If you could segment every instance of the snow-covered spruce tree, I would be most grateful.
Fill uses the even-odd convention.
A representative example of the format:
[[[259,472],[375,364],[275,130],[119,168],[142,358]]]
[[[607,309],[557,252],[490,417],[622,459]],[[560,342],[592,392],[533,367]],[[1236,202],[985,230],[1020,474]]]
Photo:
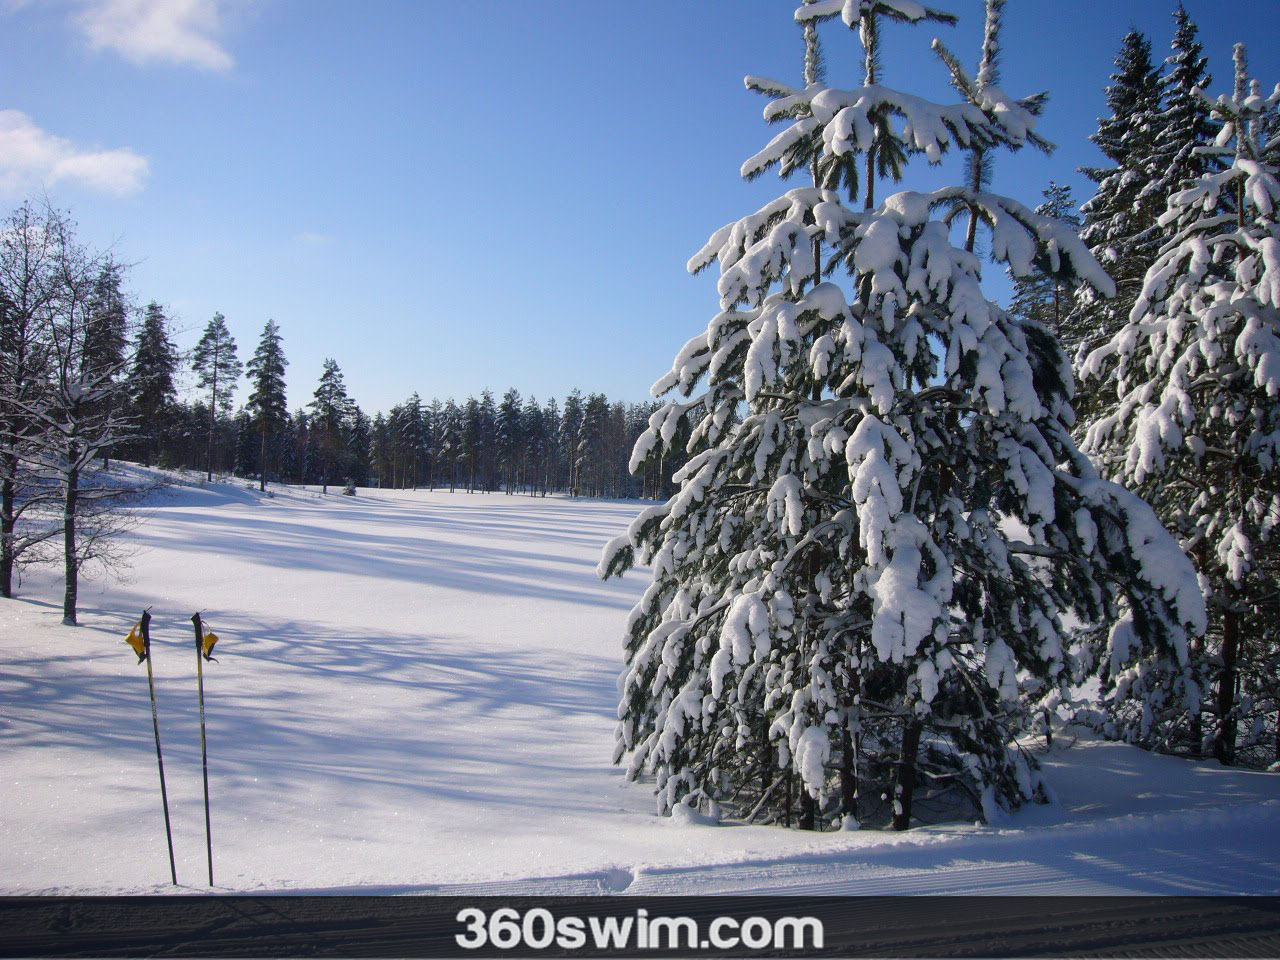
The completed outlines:
[[[1161,128],[1161,94],[1158,68],[1152,65],[1150,40],[1135,30],[1125,35],[1105,97],[1112,115],[1100,119],[1097,132],[1090,137],[1112,166],[1082,169],[1099,186],[1094,196],[1083,205],[1082,239],[1116,283],[1115,297],[1103,297],[1086,284],[1077,289],[1075,305],[1068,315],[1059,334],[1069,355],[1076,359],[1107,340],[1123,327],[1142,286],[1143,275],[1158,250],[1160,238],[1154,224],[1164,205],[1164,198],[1144,189],[1156,178],[1152,167],[1156,134]],[[1099,403],[1085,384],[1075,405],[1084,414]]]
[[[1113,411],[1089,424],[1085,445],[1110,476],[1131,484],[1148,499],[1196,561],[1208,593],[1213,623],[1197,662],[1216,687],[1203,706],[1213,722],[1202,726],[1199,709],[1152,714],[1150,703],[1166,695],[1169,665],[1142,659],[1118,663],[1110,676],[1109,703],[1119,734],[1198,749],[1207,740],[1220,762],[1275,760],[1277,616],[1280,611],[1280,540],[1272,533],[1280,518],[1280,186],[1277,177],[1280,143],[1273,134],[1280,89],[1267,98],[1245,76],[1243,49],[1238,46],[1235,93],[1211,105],[1221,129],[1215,144],[1230,166],[1209,174],[1172,197],[1160,224],[1174,236],[1151,266],[1127,327],[1088,357],[1085,374],[1098,377],[1119,399]]]
[[[628,777],[655,774],[658,810],[722,807],[742,819],[810,825],[888,821],[906,828],[918,774],[928,783],[921,796],[965,799],[990,818],[1038,793],[1033,764],[1012,745],[1030,700],[1050,694],[1069,674],[1062,611],[1097,624],[1130,603],[1141,642],[1179,657],[1204,608],[1190,564],[1142,501],[1099,476],[1071,439],[1071,369],[1054,339],[1038,324],[1017,321],[983,296],[979,258],[953,243],[947,219],[968,210],[988,233],[991,253],[1019,276],[1037,269],[1110,292],[1113,284],[1072,231],[1012,200],[964,186],[875,200],[875,176],[895,176],[914,154],[938,162],[949,149],[1017,148],[1030,141],[1042,97],[1018,100],[967,75],[946,56],[966,102],[943,106],[882,85],[879,36],[886,23],[950,20],[912,0],[819,0],[796,11],[806,35],[806,84],[801,88],[750,77],[747,86],[772,96],[765,118],[787,125],[742,171],[750,177],[772,168],[811,180],[715,233],[688,265],[695,272],[719,261],[721,312],[683,348],[653,394],[680,393],[657,411],[633,450],[632,471],[680,446],[689,452],[675,497],[642,513],[603,553],[601,575],[619,574],[638,560],[652,565],[653,580],[628,620],[615,760],[628,757]],[[821,81],[817,26],[837,16],[857,32],[866,51],[867,81],[851,91]]]
[[[1206,174],[1223,168],[1214,155],[1202,149],[1211,143],[1215,132],[1210,119],[1210,107],[1200,91],[1208,89],[1212,81],[1198,36],[1198,29],[1180,2],[1173,15],[1175,30],[1170,54],[1165,61],[1165,71],[1160,80],[1163,110],[1155,119],[1155,130],[1148,164],[1149,177],[1138,193],[1138,202],[1145,205],[1149,197],[1155,201],[1157,213],[1162,213],[1170,197]]]

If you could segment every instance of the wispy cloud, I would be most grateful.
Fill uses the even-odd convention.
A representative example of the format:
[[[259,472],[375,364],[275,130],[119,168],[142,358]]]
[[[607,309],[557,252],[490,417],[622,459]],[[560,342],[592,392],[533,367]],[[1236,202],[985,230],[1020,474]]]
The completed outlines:
[[[326,247],[333,244],[334,239],[331,235],[319,232],[311,231],[305,231],[298,234],[296,239],[304,247],[313,249]]]
[[[141,189],[149,173],[149,160],[129,148],[105,150],[81,148],[71,141],[42,130],[23,112],[11,109],[0,110],[0,190],[9,193],[23,192],[38,186],[52,186],[65,181],[77,182],[90,188],[119,195],[131,194]]]
[[[227,71],[234,65],[234,60],[221,41],[225,0],[80,0],[74,22],[92,48],[115,51],[134,63],[144,64],[157,62],[196,67],[213,71]]]

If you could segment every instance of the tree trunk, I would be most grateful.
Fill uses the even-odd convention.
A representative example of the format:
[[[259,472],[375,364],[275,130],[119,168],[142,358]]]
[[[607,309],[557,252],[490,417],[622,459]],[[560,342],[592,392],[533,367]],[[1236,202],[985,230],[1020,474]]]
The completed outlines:
[[[895,787],[895,802],[892,828],[897,831],[903,831],[909,828],[913,795],[916,777],[916,762],[923,725],[919,719],[909,719],[906,724],[903,733],[901,757],[899,763],[897,783]]]
[[[207,448],[207,481],[212,483],[212,470],[214,447],[214,437],[216,426],[216,415],[213,409],[211,409]]]
[[[76,513],[78,505],[78,468],[70,467],[66,477],[66,490],[64,506],[64,543],[65,579],[63,623],[67,625],[77,625],[78,562],[76,543]],[[74,462],[75,454],[74,448],[70,459]]]
[[[14,534],[16,523],[14,514],[16,497],[14,477],[16,473],[16,457],[5,456],[5,477],[0,487],[0,597],[12,598],[12,577],[15,560],[14,553],[15,549]]]
[[[214,438],[216,427],[216,415],[218,391],[218,364],[215,358],[212,374],[212,382],[210,402],[210,416],[207,455],[207,481],[212,483],[212,466],[213,460]]]
[[[761,716],[760,788],[761,803],[766,799],[773,784],[773,773],[772,752],[768,737],[769,724],[767,717]]]
[[[875,204],[875,173],[874,169],[875,163],[875,150],[874,147],[868,151],[866,158],[866,176],[865,209],[870,210],[874,208]]]
[[[265,492],[267,464],[267,432],[263,430],[261,436],[260,471],[260,491]]]
[[[1192,712],[1190,720],[1190,732],[1192,755],[1197,758],[1203,756],[1203,703]],[[1196,638],[1191,645],[1192,654],[1191,659],[1192,664],[1199,664],[1203,648],[1203,642],[1202,638]]]
[[[801,830],[814,830],[816,826],[816,802],[807,786],[800,780],[800,808],[798,825]]]
[[[846,818],[858,819],[857,806],[857,778],[855,738],[847,719],[842,731],[841,800],[841,815]]]
[[[1236,678],[1240,639],[1240,615],[1234,607],[1241,595],[1231,590],[1227,608],[1224,612],[1223,624],[1222,667],[1219,677],[1217,696],[1217,722],[1215,734],[1214,756],[1223,765],[1232,765],[1235,761],[1236,719],[1234,715]]]
[[[972,253],[976,246],[976,239],[978,220],[977,210],[970,206],[969,213],[969,219],[967,229],[965,247],[966,252]]]

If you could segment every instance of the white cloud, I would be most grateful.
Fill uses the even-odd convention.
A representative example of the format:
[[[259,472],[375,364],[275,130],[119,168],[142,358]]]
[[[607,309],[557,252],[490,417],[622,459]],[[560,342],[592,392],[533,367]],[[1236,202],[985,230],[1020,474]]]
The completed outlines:
[[[9,193],[23,192],[34,187],[51,186],[64,181],[77,182],[90,188],[120,195],[131,194],[141,189],[149,173],[149,159],[128,148],[108,150],[84,149],[64,138],[51,134],[37,126],[30,117],[18,110],[0,110],[0,190]]]
[[[233,67],[233,59],[220,40],[224,0],[81,0],[76,23],[92,48],[111,50],[138,64],[158,62],[193,66],[214,71],[224,71]]]

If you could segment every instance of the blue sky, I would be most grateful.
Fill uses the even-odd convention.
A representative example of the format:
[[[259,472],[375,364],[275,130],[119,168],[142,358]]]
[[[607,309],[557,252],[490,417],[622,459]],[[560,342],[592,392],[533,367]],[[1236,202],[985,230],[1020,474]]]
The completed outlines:
[[[0,0],[0,201],[6,210],[42,190],[79,220],[81,238],[133,265],[128,283],[138,301],[158,300],[176,317],[179,345],[190,347],[215,309],[224,313],[246,359],[268,317],[283,328],[292,406],[308,402],[326,356],[337,359],[354,398],[368,411],[387,408],[411,393],[460,399],[485,387],[561,397],[573,387],[637,401],[717,308],[713,277],[689,278],[683,264],[712,231],[779,193],[776,178],[742,184],[737,168],[775,133],[759,119],[764,100],[743,90],[747,72],[796,82],[803,50],[789,0],[495,0],[491,2],[423,0]],[[998,157],[993,188],[1034,204],[1051,176],[1090,196],[1076,167],[1101,161],[1086,139],[1105,110],[1103,92],[1121,36],[1132,25],[1150,35],[1158,59],[1167,53],[1174,0],[1010,0],[1006,14],[1002,86],[1013,94],[1052,93],[1040,131],[1060,147],[1051,158],[1030,151]],[[1215,93],[1229,89],[1232,42],[1250,40],[1250,66],[1268,91],[1280,78],[1273,0],[1186,0],[1211,60]],[[960,27],[891,27],[885,82],[913,92],[949,99],[944,70],[927,47],[936,34],[967,61],[977,60],[982,0],[936,0],[962,17]],[[825,33],[830,83],[853,86],[860,80],[857,38],[837,25]],[[920,159],[903,188],[956,180],[954,159],[932,172]]]

